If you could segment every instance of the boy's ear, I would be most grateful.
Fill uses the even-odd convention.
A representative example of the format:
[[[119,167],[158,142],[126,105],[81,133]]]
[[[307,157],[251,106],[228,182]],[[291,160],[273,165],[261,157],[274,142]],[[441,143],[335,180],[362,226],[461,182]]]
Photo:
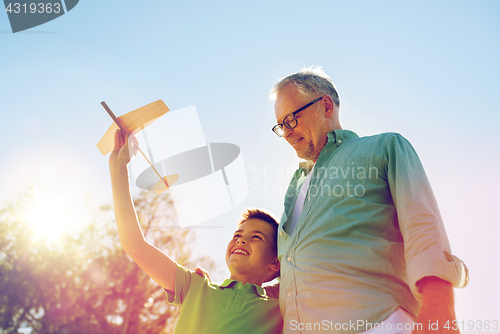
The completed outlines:
[[[264,282],[268,282],[273,280],[275,278],[280,276],[280,263],[277,257],[276,257],[271,264],[270,263],[268,268],[272,271],[269,274],[269,275]]]
[[[274,271],[280,271],[280,263],[277,257],[276,257],[274,261],[270,264],[270,268]]]

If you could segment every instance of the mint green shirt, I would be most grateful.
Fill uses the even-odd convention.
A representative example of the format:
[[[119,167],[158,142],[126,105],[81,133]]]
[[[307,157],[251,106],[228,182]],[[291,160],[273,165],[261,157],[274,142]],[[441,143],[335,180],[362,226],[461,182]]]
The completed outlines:
[[[361,324],[381,322],[400,306],[416,316],[419,310],[417,281],[426,276],[436,276],[450,282],[457,287],[465,286],[468,272],[462,261],[452,255],[442,220],[433,193],[418,156],[408,141],[399,134],[389,133],[360,138],[353,131],[336,130],[328,133],[328,141],[315,164],[301,215],[290,236],[284,227],[293,209],[298,192],[312,166],[303,166],[295,172],[286,194],[284,212],[281,219],[278,236],[278,255],[281,265],[280,305],[285,333],[313,332],[356,333],[368,329]]]
[[[244,284],[235,280],[227,279],[220,285],[213,283],[182,266],[177,264],[175,287],[175,293],[166,290],[169,303],[181,307],[181,312],[176,326],[175,333],[184,334],[206,334],[242,333],[261,334],[282,333],[282,321],[277,299],[272,299],[267,297],[263,288],[249,283]]]

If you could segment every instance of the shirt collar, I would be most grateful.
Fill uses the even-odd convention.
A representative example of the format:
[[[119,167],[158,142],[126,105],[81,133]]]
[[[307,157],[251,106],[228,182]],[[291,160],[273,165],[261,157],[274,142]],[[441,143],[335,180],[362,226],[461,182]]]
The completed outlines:
[[[229,288],[236,284],[240,283],[242,283],[238,281],[233,279],[227,279],[220,285],[218,285],[222,288]],[[265,290],[260,286],[253,284],[247,283],[254,287],[254,291],[259,295],[263,297],[267,297]]]
[[[311,170],[312,170],[314,166],[314,162],[310,160],[306,160],[304,161],[300,161],[299,164],[299,168],[303,169],[307,171],[307,173]]]
[[[359,137],[355,132],[348,130],[341,129],[337,129],[332,131],[327,134],[328,139],[328,143],[332,142],[337,144],[337,146],[341,145],[344,141],[354,138],[359,138]],[[305,170],[306,174],[307,174],[312,170],[314,166],[314,162],[310,160],[305,160],[307,161],[303,161],[299,162],[299,168]]]
[[[341,129],[337,129],[332,131],[327,134],[328,140],[328,142],[333,142],[338,144],[339,146],[343,141],[348,140],[354,138],[359,138],[359,136],[354,132],[350,130]]]

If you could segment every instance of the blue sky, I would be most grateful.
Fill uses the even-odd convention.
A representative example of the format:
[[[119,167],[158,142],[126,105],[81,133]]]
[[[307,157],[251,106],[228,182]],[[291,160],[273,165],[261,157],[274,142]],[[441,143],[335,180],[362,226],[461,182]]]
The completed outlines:
[[[0,162],[0,199],[9,199],[32,183],[54,198],[54,203],[72,208],[76,215],[70,224],[76,230],[83,206],[104,204],[111,199],[106,157],[101,156],[95,145],[110,124],[110,119],[99,104],[103,99],[119,115],[162,98],[172,111],[195,104],[207,142],[227,142],[239,145],[247,170],[249,195],[243,204],[216,220],[225,222],[226,228],[198,230],[198,247],[221,261],[239,211],[246,207],[255,206],[267,208],[279,216],[282,209],[282,194],[298,161],[292,148],[270,131],[276,120],[267,94],[276,80],[305,66],[321,65],[338,87],[342,102],[341,120],[344,127],[364,136],[388,131],[399,132],[409,139],[419,154],[437,197],[454,253],[466,261],[471,271],[471,282],[466,289],[456,291],[458,320],[498,320],[500,292],[497,285],[500,221],[495,209],[500,201],[498,193],[499,140],[496,134],[500,122],[498,98],[500,70],[500,1],[313,1],[191,2],[151,1],[143,2],[82,0],[72,11],[53,21],[23,32],[12,34],[6,13],[0,15],[0,104],[2,155]]]

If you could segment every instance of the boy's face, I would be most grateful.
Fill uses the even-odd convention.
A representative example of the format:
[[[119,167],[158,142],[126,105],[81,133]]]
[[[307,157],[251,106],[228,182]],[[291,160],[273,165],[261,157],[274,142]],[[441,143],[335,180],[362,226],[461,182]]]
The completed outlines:
[[[226,262],[232,275],[247,275],[266,276],[269,272],[269,266],[276,260],[276,237],[273,227],[263,220],[255,218],[251,218],[239,225],[237,230],[233,235],[233,239],[229,242],[226,253]]]

